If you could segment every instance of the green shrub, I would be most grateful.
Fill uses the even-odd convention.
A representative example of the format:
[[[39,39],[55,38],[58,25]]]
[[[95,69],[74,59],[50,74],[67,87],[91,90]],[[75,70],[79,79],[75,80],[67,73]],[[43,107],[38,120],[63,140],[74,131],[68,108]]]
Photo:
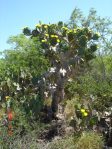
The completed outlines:
[[[102,149],[104,144],[103,145],[103,141],[102,136],[101,136],[98,134],[94,132],[83,132],[80,138],[79,137],[75,144],[75,149]]]
[[[58,139],[53,141],[53,142],[48,145],[48,149],[74,149],[75,143],[74,145],[74,140],[73,136],[68,136],[70,137],[64,137],[63,139],[59,139],[58,141]]]

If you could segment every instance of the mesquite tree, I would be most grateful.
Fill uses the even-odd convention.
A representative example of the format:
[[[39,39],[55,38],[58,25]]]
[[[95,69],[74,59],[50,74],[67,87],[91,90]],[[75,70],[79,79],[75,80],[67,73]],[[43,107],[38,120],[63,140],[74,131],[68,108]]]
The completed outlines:
[[[40,23],[36,25],[35,29],[32,30],[27,27],[23,28],[23,33],[28,36],[29,36],[36,41],[40,41],[41,45],[41,50],[45,56],[49,59],[50,67],[48,71],[43,74],[42,75],[40,80],[39,81],[40,90],[40,94],[43,98],[48,96],[51,95],[52,99],[51,107],[53,116],[55,114],[58,108],[58,103],[64,99],[65,94],[64,89],[65,83],[78,75],[79,75],[85,71],[86,71],[86,64],[95,57],[94,53],[97,49],[97,41],[99,37],[98,33],[91,32],[93,31],[86,27],[79,28],[77,27],[70,29],[67,25],[62,22],[58,22],[58,24],[42,24]]]

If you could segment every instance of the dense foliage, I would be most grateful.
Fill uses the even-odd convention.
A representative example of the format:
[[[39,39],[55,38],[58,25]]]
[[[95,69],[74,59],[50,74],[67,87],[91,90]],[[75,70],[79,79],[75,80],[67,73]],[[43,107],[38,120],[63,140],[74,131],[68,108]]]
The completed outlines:
[[[85,144],[85,136],[82,134],[89,129],[96,131],[100,121],[104,117],[112,114],[112,61],[111,28],[112,22],[107,18],[102,18],[97,15],[95,10],[91,8],[89,15],[85,18],[79,9],[75,9],[72,14],[68,23],[59,22],[56,24],[42,24],[40,21],[33,30],[28,27],[23,28],[23,33],[19,35],[10,37],[7,43],[12,44],[11,49],[5,50],[1,59],[0,60],[0,130],[1,134],[0,143],[4,144],[5,140],[7,143],[4,147],[8,147],[9,143],[14,141],[16,136],[21,137],[33,130],[42,129],[46,126],[41,126],[39,122],[52,122],[53,119],[57,120],[60,116],[64,116],[67,125],[69,125],[73,127],[75,131],[75,135],[82,135],[77,139],[82,140],[77,142],[77,149],[81,146],[87,146],[87,143],[92,143],[94,138],[96,141],[95,146],[99,142],[99,146],[103,145],[101,137],[99,135],[90,133],[90,138],[87,133],[88,140]],[[67,145],[65,138],[64,143],[60,141],[65,149]],[[109,116],[108,125],[110,128],[110,118]],[[34,146],[37,146],[36,141],[34,141]],[[59,107],[63,108],[59,113]],[[70,141],[74,144],[70,137]],[[52,148],[52,144],[48,146]]]

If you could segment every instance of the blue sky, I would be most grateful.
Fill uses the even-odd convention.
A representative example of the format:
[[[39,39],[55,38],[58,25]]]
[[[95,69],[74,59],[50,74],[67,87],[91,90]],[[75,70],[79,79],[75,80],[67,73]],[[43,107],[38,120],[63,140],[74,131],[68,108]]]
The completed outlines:
[[[70,17],[71,14],[75,7],[77,7],[81,9],[84,13],[86,16],[90,9],[90,8],[94,8],[97,10],[98,14],[98,15],[105,16],[103,17],[108,16],[112,18],[112,0],[0,0],[0,51],[9,48],[9,45],[6,43],[10,35],[16,35],[22,32],[21,29],[22,27],[27,26],[32,27],[36,25],[40,19],[43,23],[50,23],[48,22],[55,23],[62,20],[66,22]]]

